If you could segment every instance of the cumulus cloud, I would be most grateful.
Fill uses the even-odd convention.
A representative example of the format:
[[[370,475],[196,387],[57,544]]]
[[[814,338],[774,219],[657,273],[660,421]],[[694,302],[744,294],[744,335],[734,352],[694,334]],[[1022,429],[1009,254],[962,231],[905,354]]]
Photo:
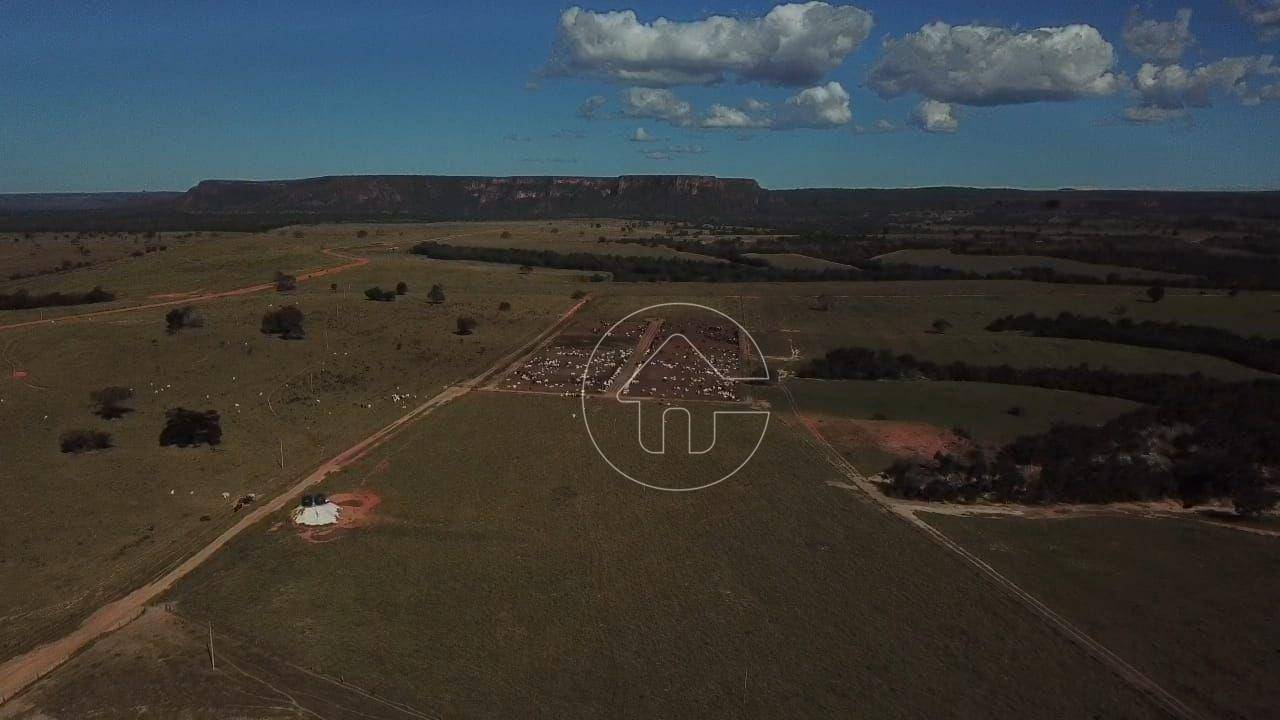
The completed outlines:
[[[689,125],[693,119],[692,106],[669,90],[656,88],[635,87],[624,90],[621,94],[622,113],[628,117],[656,119],[680,126]]]
[[[926,99],[917,105],[911,116],[911,124],[927,132],[934,133],[954,133],[958,127],[958,121],[952,104]]]
[[[577,110],[576,114],[580,117],[591,119],[595,118],[597,114],[605,105],[608,101],[602,96],[596,95],[588,98],[581,104]]]
[[[719,104],[713,104],[699,124],[704,128],[723,129],[734,128],[738,129],[759,128],[769,127],[772,123],[772,119],[768,117],[753,115],[744,108],[737,108]]]
[[[644,127],[637,127],[630,139],[633,142],[641,142],[639,143],[653,142],[658,140],[658,138],[649,133]]]
[[[1235,4],[1247,21],[1255,27],[1260,37],[1267,39],[1272,39],[1280,36],[1280,0],[1236,0]]]
[[[822,85],[805,89],[786,100],[774,125],[776,129],[805,128],[821,129],[836,127],[849,123],[852,118],[850,107],[850,96],[838,82],[833,81]]]
[[[649,23],[641,22],[633,11],[594,12],[577,7],[568,8],[560,16],[550,60],[542,72],[547,75],[589,77],[624,84],[664,87],[686,84],[716,84],[732,75],[742,80],[797,86],[817,82],[865,40],[873,24],[870,13],[852,6],[834,6],[822,2],[777,5],[763,17],[743,18],[712,16],[702,20],[683,22],[659,18]]]
[[[952,103],[983,106],[1048,101],[1062,101],[1115,92],[1120,83],[1112,70],[1115,63],[1115,49],[1089,24],[1041,28],[1019,33],[1003,28],[977,25],[953,26],[938,21],[899,39],[887,39],[870,75],[869,84],[882,98],[895,97],[913,91],[927,98]]]
[[[1230,94],[1244,99],[1254,95],[1248,83],[1250,77],[1280,75],[1280,67],[1275,66],[1271,55],[1241,57],[1229,57],[1189,70],[1179,65],[1158,66],[1148,63],[1143,65],[1134,78],[1134,89],[1145,105],[1171,109],[1187,107],[1209,107],[1215,94]]]
[[[1234,96],[1244,105],[1256,105],[1274,94],[1271,84],[1256,91],[1249,84],[1250,79],[1280,75],[1280,67],[1273,64],[1273,57],[1269,55],[1230,57],[1190,69],[1177,64],[1159,66],[1149,63],[1144,64],[1133,78],[1133,90],[1139,102],[1136,106],[1126,109],[1123,116],[1129,122],[1153,124],[1186,117],[1187,108],[1202,108],[1211,106],[1216,96]]]
[[[1184,8],[1177,11],[1172,21],[1161,21],[1150,19],[1143,19],[1136,9],[1131,13],[1124,28],[1123,35],[1127,48],[1135,55],[1143,59],[1164,62],[1177,61],[1196,40],[1189,29],[1193,10]]]

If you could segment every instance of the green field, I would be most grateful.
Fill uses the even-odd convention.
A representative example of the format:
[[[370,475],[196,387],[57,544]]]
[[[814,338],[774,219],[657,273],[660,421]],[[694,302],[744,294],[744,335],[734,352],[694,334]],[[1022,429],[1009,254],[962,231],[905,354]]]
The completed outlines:
[[[1035,520],[924,515],[928,521],[996,567],[1208,717],[1227,718],[1262,718],[1275,714],[1275,679],[1280,670],[1280,626],[1276,622],[1276,596],[1280,589],[1280,544],[1277,539],[1185,521],[1126,518],[1090,518]]]
[[[822,482],[835,476],[785,425],[774,426],[760,452],[741,474],[709,490],[685,495],[649,492],[613,474],[595,455],[582,433],[573,400],[478,392],[444,408],[361,464],[325,482],[330,491],[358,485],[382,495],[380,522],[329,544],[309,545],[290,532],[258,527],[174,589],[168,599],[187,617],[256,638],[266,649],[439,716],[627,716],[704,717],[709,715],[913,717],[955,715],[1020,717],[1155,716],[1154,710],[1110,674],[921,536],[849,491]]]

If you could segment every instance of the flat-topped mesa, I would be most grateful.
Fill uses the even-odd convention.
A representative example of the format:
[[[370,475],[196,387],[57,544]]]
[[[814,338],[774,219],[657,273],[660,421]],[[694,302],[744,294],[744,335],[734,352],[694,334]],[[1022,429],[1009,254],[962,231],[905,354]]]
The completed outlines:
[[[241,214],[404,215],[444,218],[497,218],[650,214],[661,217],[752,214],[762,201],[764,190],[752,179],[724,179],[710,176],[636,175],[613,177],[533,176],[491,177],[383,175],[375,176],[338,176],[276,181],[205,180],[183,195],[177,204],[184,212]]]

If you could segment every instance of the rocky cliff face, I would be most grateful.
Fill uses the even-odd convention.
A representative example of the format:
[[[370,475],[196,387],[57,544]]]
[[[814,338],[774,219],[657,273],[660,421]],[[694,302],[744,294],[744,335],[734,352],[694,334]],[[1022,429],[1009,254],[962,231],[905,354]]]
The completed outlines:
[[[550,177],[348,176],[338,176],[284,181],[203,181],[183,195],[176,207],[188,213],[313,214],[330,216],[401,215],[440,219],[523,218],[641,214],[659,217],[737,217],[754,215],[765,193],[754,180],[691,176]]]

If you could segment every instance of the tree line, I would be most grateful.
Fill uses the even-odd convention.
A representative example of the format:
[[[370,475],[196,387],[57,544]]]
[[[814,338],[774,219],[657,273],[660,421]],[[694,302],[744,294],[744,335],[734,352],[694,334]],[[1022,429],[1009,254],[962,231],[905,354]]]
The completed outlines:
[[[56,306],[66,306],[114,301],[115,295],[104,290],[100,287],[94,287],[91,291],[76,293],[53,292],[41,294],[30,294],[25,289],[21,289],[11,294],[0,293],[0,310],[16,310]]]
[[[1005,316],[990,323],[986,329],[994,332],[1015,331],[1026,332],[1038,337],[1047,337],[1090,340],[1154,348],[1198,353],[1218,357],[1266,372],[1280,373],[1280,340],[1256,336],[1245,337],[1225,329],[1172,322],[1145,321],[1137,323],[1126,317],[1113,322],[1103,318],[1078,315],[1063,311],[1056,317],[1041,317],[1032,313]]]

